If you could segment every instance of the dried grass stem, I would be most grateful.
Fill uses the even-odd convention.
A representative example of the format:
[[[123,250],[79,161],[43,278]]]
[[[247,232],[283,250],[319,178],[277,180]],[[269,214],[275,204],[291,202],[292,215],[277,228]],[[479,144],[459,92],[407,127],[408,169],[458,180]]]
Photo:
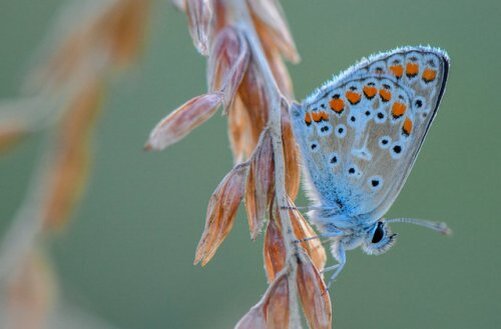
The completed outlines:
[[[268,128],[271,134],[273,148],[275,168],[274,173],[275,177],[275,196],[280,214],[282,230],[282,235],[284,239],[286,252],[286,266],[287,266],[290,294],[289,292],[290,328],[301,328],[299,313],[298,296],[296,283],[297,267],[295,256],[299,251],[293,231],[288,210],[285,208],[288,203],[285,179],[285,162],[283,150],[281,120],[281,110],[282,102],[287,102],[280,92],[272,71],[269,65],[253,24],[246,7],[245,0],[235,0],[232,4],[236,7],[234,12],[240,14],[239,25],[246,25],[242,29],[245,33],[249,43],[252,56],[254,61],[258,67],[262,74],[269,103],[269,111]]]

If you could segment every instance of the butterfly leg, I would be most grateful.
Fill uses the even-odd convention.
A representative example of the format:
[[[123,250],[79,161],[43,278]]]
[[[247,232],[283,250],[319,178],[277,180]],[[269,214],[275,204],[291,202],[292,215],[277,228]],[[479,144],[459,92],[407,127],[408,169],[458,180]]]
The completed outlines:
[[[334,271],[327,282],[327,289],[329,289],[331,285],[339,274],[343,269],[345,263],[346,265],[346,254],[342,245],[338,245],[333,251],[333,255],[335,259],[339,262],[336,264],[325,268],[319,273],[326,273],[332,271]]]
[[[340,266],[339,264],[337,264],[330,266],[326,267],[320,271],[321,274],[326,273],[334,270]]]
[[[293,242],[296,243],[300,243],[307,242],[311,240],[326,238],[331,238],[339,235],[333,235],[328,233],[326,234],[321,234],[309,237],[307,237],[303,239],[294,240]]]
[[[336,259],[338,262],[338,264],[326,268],[321,272],[324,273],[328,271],[334,270],[334,272],[329,279],[327,283],[327,289],[329,289],[331,285],[336,278],[340,273],[344,267],[345,263],[346,263],[346,259],[344,247],[340,244],[338,244],[337,248],[333,251],[333,255]]]

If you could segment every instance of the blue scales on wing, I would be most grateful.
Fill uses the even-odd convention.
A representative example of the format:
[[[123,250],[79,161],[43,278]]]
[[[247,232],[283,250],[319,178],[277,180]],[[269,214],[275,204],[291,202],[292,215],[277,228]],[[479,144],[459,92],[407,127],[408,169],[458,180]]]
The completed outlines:
[[[448,56],[438,49],[426,47],[407,47],[376,55],[362,61],[326,83],[301,103],[292,106],[291,113],[295,138],[300,147],[306,179],[306,186],[317,208],[322,209],[311,219],[321,225],[335,217],[338,222],[349,221],[376,221],[386,213],[399,193],[411,169],[431,123],[435,115],[444,90],[448,71]]]

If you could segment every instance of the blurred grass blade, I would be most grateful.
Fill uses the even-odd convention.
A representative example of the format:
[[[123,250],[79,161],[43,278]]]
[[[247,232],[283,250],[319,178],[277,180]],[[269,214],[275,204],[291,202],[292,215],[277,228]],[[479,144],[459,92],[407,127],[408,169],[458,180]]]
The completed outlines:
[[[224,96],[222,93],[211,93],[198,96],[188,101],[159,122],[152,131],[144,149],[151,150],[162,150],[180,140],[188,134],[194,129],[202,124],[214,115],[217,109],[223,100]]]

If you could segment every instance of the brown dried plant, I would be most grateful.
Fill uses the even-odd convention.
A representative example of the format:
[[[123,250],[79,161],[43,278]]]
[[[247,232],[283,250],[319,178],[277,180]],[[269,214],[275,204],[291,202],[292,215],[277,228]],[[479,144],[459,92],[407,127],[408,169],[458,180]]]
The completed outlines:
[[[292,84],[283,58],[296,63],[299,57],[278,0],[173,0],[174,4],[187,14],[190,32],[197,50],[208,58],[207,76],[208,90],[206,94],[191,99],[158,123],[145,146],[151,150],[161,150],[178,141],[213,115],[221,105],[228,118],[228,129],[235,165],[215,190],[209,202],[204,231],[196,252],[195,262],[204,265],[209,262],[231,229],[240,203],[244,199],[252,240],[264,231],[264,268],[270,285],[262,298],[237,324],[236,328],[301,328],[299,301],[302,305],[304,316],[311,328],[329,328],[331,324],[331,304],[320,272],[325,264],[325,252],[318,240],[305,240],[316,234],[292,203],[299,190],[299,156],[288,115],[288,107],[293,97]],[[64,227],[83,191],[90,163],[89,148],[90,138],[108,82],[113,73],[126,67],[136,59],[144,38],[151,0],[94,0],[76,3],[63,12],[40,62],[29,79],[28,92],[14,101],[0,103],[0,151],[7,151],[24,137],[36,132],[45,131],[47,136],[43,154],[26,197],[2,243],[0,251],[0,283],[7,290],[8,328],[36,329],[43,328],[55,296],[55,284],[48,264],[40,250],[52,233]]]
[[[33,71],[27,85],[27,92],[14,101],[0,103],[0,151],[6,151],[23,137],[42,130],[47,136],[42,157],[39,162],[26,198],[12,222],[12,226],[4,237],[0,251],[0,289],[6,291],[7,319],[1,319],[0,327],[11,329],[43,329],[54,299],[55,291],[50,269],[39,250],[52,233],[64,227],[81,196],[88,173],[90,158],[89,146],[93,128],[101,108],[100,104],[108,81],[114,72],[126,68],[137,58],[143,42],[148,20],[151,0],[96,0],[92,1],[77,1],[65,8],[53,33],[44,50],[43,59]]]
[[[320,271],[324,268],[326,257],[324,249],[317,239],[306,239],[316,234],[292,203],[299,190],[299,154],[292,133],[288,110],[293,94],[291,80],[282,58],[297,63],[299,56],[278,0],[178,0],[173,2],[188,16],[189,29],[196,49],[207,58],[208,93],[193,98],[160,121],[152,131],[146,145],[147,150],[162,150],[181,139],[216,113],[217,108],[221,106],[228,119],[228,129],[235,165],[217,187],[210,199],[207,211],[205,227],[196,252],[195,263],[208,264],[232,228],[239,205],[244,199],[251,239],[255,239],[264,229],[264,264],[269,286],[263,297],[237,324],[235,328],[301,328],[299,301],[309,328],[330,328],[332,320],[331,303]]]

